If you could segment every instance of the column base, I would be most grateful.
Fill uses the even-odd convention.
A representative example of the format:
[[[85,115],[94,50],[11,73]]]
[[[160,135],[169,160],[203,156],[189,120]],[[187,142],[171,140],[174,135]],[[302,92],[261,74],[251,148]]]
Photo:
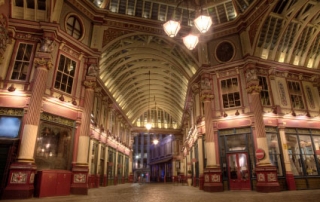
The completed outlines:
[[[72,169],[72,179],[70,193],[76,195],[88,195],[88,165],[75,165]]]
[[[36,170],[36,165],[33,163],[17,162],[12,164],[11,163],[9,170],[9,174],[7,186],[4,190],[2,195],[2,199],[23,199],[32,198],[34,193],[34,182]]]
[[[207,192],[222,192],[224,191],[222,181],[222,176],[221,169],[217,167],[218,168],[206,168],[204,171],[204,179],[203,190]]]
[[[267,193],[272,192],[277,192],[281,191],[279,181],[278,183],[277,174],[277,170],[275,166],[261,166],[257,165],[256,168],[257,181],[256,186],[256,191],[259,192],[263,192]]]
[[[286,179],[287,189],[290,190],[296,190],[296,186],[293,174],[291,173],[287,173],[286,175]]]

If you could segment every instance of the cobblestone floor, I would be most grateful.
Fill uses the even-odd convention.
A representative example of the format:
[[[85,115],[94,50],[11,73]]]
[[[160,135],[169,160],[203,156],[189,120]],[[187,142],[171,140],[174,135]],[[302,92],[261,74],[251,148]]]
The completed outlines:
[[[123,184],[115,186],[103,187],[89,190],[89,194],[85,196],[74,195],[55,197],[37,198],[18,200],[2,200],[2,202],[69,202],[73,201],[80,202],[152,202],[234,202],[232,201],[239,202],[316,202],[320,201],[320,190],[285,191],[274,193],[260,193],[253,191],[228,191],[216,193],[210,193],[202,191],[197,188],[188,186],[173,186],[173,184],[167,183],[169,184],[157,183],[140,184],[134,183],[136,184]]]

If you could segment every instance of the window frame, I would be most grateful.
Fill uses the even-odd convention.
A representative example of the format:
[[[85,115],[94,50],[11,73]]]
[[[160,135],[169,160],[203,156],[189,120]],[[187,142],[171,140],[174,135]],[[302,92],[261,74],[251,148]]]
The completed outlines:
[[[57,91],[59,91],[69,95],[73,95],[74,93],[74,89],[76,88],[76,84],[75,81],[77,77],[77,67],[78,61],[77,61],[63,53],[60,53],[58,58],[54,77],[53,82],[53,88]],[[63,84],[66,85],[65,90],[63,90],[61,89],[62,81],[64,76],[68,76],[68,82],[71,77],[72,79],[72,83],[70,93],[67,90],[67,84]],[[73,69],[68,72],[74,71],[72,72],[74,72],[72,76],[69,72],[69,74],[66,74],[65,71],[67,67],[67,61],[71,61],[72,63]],[[57,78],[60,72],[61,76],[60,83],[60,87],[58,88],[56,87],[57,79]],[[61,65],[61,58],[64,57],[65,57],[63,67],[59,66]]]
[[[304,99],[304,94],[302,86],[300,82],[298,81],[288,80],[287,83],[288,92],[292,108],[298,110],[305,110],[306,108],[306,103]],[[300,104],[298,104],[296,103],[296,99],[298,96],[299,102]],[[295,107],[298,105],[300,105],[300,106],[300,107]],[[295,90],[298,90],[298,92],[293,91]],[[301,109],[301,105],[302,102],[302,106],[303,105]],[[295,86],[292,85],[295,84]],[[298,88],[298,89],[295,88],[299,87]],[[298,87],[297,85],[298,83]]]
[[[67,15],[65,19],[65,32],[70,36],[76,40],[80,41],[81,40],[82,40],[85,35],[85,31],[84,24],[82,20],[78,15],[74,13],[71,13]],[[78,22],[80,28],[79,33],[79,37],[75,37],[74,35],[75,23]],[[71,18],[73,18],[72,26],[68,23],[70,19]],[[71,27],[71,33],[69,33],[70,29]]]
[[[269,85],[268,77],[264,76],[258,75],[259,85],[260,87],[261,85],[262,89],[260,93],[260,98],[262,106],[272,106],[272,102],[270,90]],[[267,94],[267,101],[266,99],[264,102],[263,97],[265,98],[264,94]],[[265,80],[263,81],[262,82],[262,77]]]
[[[6,75],[8,76],[8,80],[14,81],[25,82],[29,81],[32,70],[34,57],[35,48],[35,44],[33,43],[21,41],[17,41],[15,48],[16,51],[12,54],[11,61],[10,70],[10,74]],[[31,52],[29,57],[29,61],[19,60],[19,61],[23,63],[21,64],[28,63],[27,68],[26,74],[25,75],[25,79],[16,79],[12,78],[13,74],[14,73],[18,55],[19,53],[20,45],[23,44],[27,46],[29,45],[33,46],[31,48]],[[20,74],[21,74],[22,70],[22,67],[20,70]],[[22,56],[25,57],[25,55]],[[20,77],[22,75],[18,76]]]
[[[221,93],[221,105],[223,109],[230,109],[237,108],[242,106],[241,91],[240,80],[236,75],[235,77],[231,77],[219,80],[219,85]],[[231,94],[233,97],[233,102],[234,106],[230,106],[231,104],[230,98]],[[230,80],[231,86],[231,88],[238,88],[236,89],[230,89],[230,87],[228,87],[228,80]],[[222,82],[225,82],[227,87],[225,88],[223,88],[223,86]],[[225,102],[224,98],[226,95],[227,101],[228,102],[225,106]],[[233,80],[236,80],[237,84],[238,85],[233,85]],[[236,99],[235,94],[238,94],[238,99]],[[239,104],[235,104],[238,102],[239,102]]]

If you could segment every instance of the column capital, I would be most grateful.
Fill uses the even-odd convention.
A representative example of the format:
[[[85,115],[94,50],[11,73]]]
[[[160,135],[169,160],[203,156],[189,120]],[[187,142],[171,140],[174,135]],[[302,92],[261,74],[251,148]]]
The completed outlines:
[[[83,83],[83,85],[87,88],[89,88],[94,89],[96,86],[96,82],[94,82],[90,80],[88,81],[89,80],[85,80]]]
[[[36,55],[35,59],[34,60],[35,66],[36,68],[41,67],[46,67],[48,71],[49,70],[53,67],[53,66],[51,58],[51,55],[47,53],[42,53],[38,52]]]
[[[202,93],[201,95],[201,99],[204,101],[210,101],[214,99],[214,95],[211,93]]]
[[[262,88],[261,86],[257,85],[250,85],[246,88],[247,92],[247,93],[252,94],[256,93],[259,94],[261,92]]]

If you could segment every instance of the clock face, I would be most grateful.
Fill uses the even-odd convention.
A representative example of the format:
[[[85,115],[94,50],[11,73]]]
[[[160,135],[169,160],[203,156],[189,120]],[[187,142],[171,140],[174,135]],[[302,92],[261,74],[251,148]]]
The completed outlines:
[[[233,58],[234,54],[234,49],[233,45],[229,42],[223,42],[221,43],[220,43],[216,49],[216,56],[219,61],[223,62],[227,62],[231,60]]]

